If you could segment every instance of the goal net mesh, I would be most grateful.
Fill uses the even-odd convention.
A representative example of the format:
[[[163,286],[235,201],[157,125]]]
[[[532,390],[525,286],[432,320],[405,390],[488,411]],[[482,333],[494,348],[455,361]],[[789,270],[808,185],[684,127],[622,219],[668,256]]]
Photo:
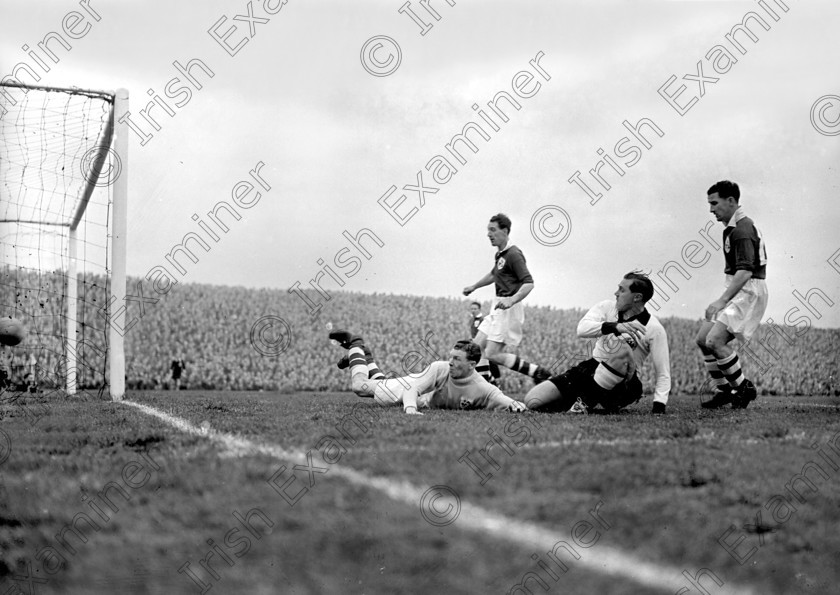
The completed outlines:
[[[0,89],[0,316],[21,319],[28,333],[23,343],[13,348],[4,348],[2,364],[7,375],[6,388],[11,390],[75,392],[81,390],[101,394],[107,384],[108,331],[104,310],[109,292],[112,194],[109,187],[120,171],[119,159],[110,147],[113,134],[113,96],[105,93],[22,87],[3,83]]]

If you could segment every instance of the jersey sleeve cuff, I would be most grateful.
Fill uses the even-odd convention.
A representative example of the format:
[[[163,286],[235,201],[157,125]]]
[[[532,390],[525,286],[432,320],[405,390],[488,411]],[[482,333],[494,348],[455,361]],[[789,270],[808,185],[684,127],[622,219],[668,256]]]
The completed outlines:
[[[601,326],[601,331],[603,335],[613,334],[616,335],[620,334],[617,329],[617,324],[619,323],[613,322],[604,322]]]

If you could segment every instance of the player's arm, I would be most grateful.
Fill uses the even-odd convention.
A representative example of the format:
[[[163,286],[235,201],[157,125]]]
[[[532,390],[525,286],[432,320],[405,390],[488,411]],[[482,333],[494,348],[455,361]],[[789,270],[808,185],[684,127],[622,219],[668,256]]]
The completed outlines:
[[[485,403],[485,410],[519,412],[527,410],[525,404],[505,395],[498,387],[486,383],[485,392],[482,399]]]
[[[409,387],[403,394],[403,406],[405,414],[419,415],[423,415],[418,409],[418,396],[433,391],[438,381],[448,376],[448,363],[441,361],[436,361],[431,364],[421,373],[419,377],[413,377],[408,381]]]
[[[529,283],[523,283],[519,289],[514,295],[507,298],[499,298],[497,307],[499,307],[503,304],[508,308],[517,303],[525,299],[534,287],[534,282]]]
[[[424,415],[417,409],[418,390],[416,386],[413,385],[403,393],[403,406],[405,414],[414,415]]]
[[[712,320],[717,313],[725,307],[752,277],[752,270],[738,269],[734,274],[730,283],[721,296],[707,307],[705,314],[706,320]]]
[[[623,322],[608,322],[608,313],[612,305],[612,301],[606,300],[592,307],[580,321],[577,328],[577,334],[579,338],[598,338],[604,335],[612,334],[626,339],[630,338],[639,344],[646,332],[644,325],[637,321]]]
[[[495,278],[492,271],[484,276],[478,281],[474,284],[463,289],[463,294],[467,296],[477,289],[491,284],[495,282]]]
[[[736,229],[730,237],[730,241],[735,255],[735,273],[729,285],[720,297],[706,308],[706,320],[712,320],[717,312],[723,309],[746,284],[751,278],[756,255],[755,248],[750,236]]]

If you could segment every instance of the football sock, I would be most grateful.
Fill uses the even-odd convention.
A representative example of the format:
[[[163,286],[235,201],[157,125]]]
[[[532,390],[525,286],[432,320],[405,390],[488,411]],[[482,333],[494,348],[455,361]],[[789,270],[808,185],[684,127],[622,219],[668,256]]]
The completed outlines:
[[[477,365],[475,369],[477,373],[489,382],[492,378],[490,367],[489,360],[485,358],[481,358]]]
[[[367,379],[369,372],[368,365],[365,356],[363,347],[351,347],[348,352],[350,373],[352,377],[358,374],[363,374]]]
[[[502,356],[504,361],[501,364],[514,371],[533,377],[539,368],[538,364],[533,364],[526,361],[513,354],[506,354]]]
[[[594,380],[598,386],[606,390],[610,390],[614,388],[624,380],[623,376],[602,362],[597,367],[594,374]]]
[[[379,379],[384,378],[385,375],[382,372],[375,361],[371,350],[364,346],[364,353],[366,361],[366,365],[368,370],[368,377],[371,379]]]
[[[710,353],[704,353],[704,364],[707,371],[711,377],[715,388],[722,390],[729,384],[720,369],[716,357]]]
[[[717,360],[717,364],[720,370],[731,387],[738,388],[745,379],[741,369],[740,361],[737,353],[733,352],[729,357]]]
[[[489,367],[490,373],[492,377],[494,380],[498,380],[500,378],[501,374],[500,370],[498,366],[495,362],[489,362]]]

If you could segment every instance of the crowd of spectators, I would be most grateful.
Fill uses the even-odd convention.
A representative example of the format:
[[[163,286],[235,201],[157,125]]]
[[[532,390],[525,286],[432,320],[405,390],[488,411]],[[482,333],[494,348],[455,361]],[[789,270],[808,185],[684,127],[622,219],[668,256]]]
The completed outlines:
[[[172,363],[175,355],[186,362],[181,381],[181,389],[296,391],[345,391],[349,385],[348,373],[334,364],[345,353],[327,339],[328,322],[336,328],[346,327],[363,335],[384,372],[398,376],[417,371],[436,359],[446,359],[451,344],[468,336],[468,299],[333,292],[328,300],[312,291],[309,297],[323,306],[315,317],[300,298],[281,289],[257,289],[180,283],[164,296],[152,303],[129,302],[121,326],[136,321],[126,333],[126,381],[129,389],[172,389]],[[760,329],[743,358],[744,369],[761,394],[786,395],[840,395],[837,379],[840,329],[800,329],[798,338],[790,327],[783,330],[788,338]],[[63,302],[60,291],[33,283],[33,287],[12,296],[3,284],[3,305],[14,303],[18,317],[24,318],[31,332],[23,345],[9,350],[4,360],[11,376],[34,372],[41,384],[59,383],[65,372],[61,338]],[[518,353],[526,360],[543,364],[557,373],[590,356],[593,342],[576,338],[575,330],[584,310],[560,310],[548,307],[526,307],[526,332]],[[78,381],[81,388],[101,386],[106,364],[102,348],[107,335],[107,324],[99,310],[106,300],[102,280],[87,279],[80,292],[78,346]],[[663,324],[669,336],[673,394],[693,394],[708,391],[707,377],[694,338],[700,321],[664,317]],[[504,369],[500,388],[511,394],[523,394],[533,385],[531,379]],[[649,365],[641,372],[647,393],[652,389],[652,369]],[[266,331],[260,320],[275,321]],[[135,287],[138,280],[131,279],[128,286]]]

